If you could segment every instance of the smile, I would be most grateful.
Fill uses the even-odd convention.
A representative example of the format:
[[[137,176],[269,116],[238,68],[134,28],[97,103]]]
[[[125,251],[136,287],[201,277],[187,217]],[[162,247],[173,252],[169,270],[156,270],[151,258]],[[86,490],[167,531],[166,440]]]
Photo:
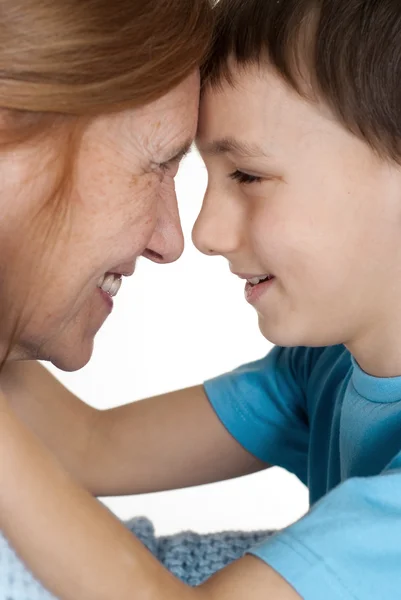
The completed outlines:
[[[116,274],[112,273],[107,273],[99,279],[97,286],[99,288],[110,296],[115,297],[120,289],[122,281],[121,275]]]

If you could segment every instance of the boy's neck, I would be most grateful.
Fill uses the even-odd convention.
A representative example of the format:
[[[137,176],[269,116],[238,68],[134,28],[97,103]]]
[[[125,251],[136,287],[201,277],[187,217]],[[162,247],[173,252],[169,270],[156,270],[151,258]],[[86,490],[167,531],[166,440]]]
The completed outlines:
[[[390,331],[373,332],[361,339],[345,344],[347,348],[363,371],[375,377],[382,378],[396,377],[401,376],[401,330],[395,323]]]

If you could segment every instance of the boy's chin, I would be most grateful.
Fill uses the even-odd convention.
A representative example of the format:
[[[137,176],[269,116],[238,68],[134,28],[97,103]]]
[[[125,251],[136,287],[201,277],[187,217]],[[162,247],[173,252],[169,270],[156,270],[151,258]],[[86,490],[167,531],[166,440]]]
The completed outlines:
[[[325,336],[317,335],[316,332],[306,331],[304,327],[297,327],[296,323],[292,323],[288,320],[284,323],[267,319],[259,314],[259,328],[261,333],[266,340],[275,345],[283,347],[319,347],[332,345],[329,340],[325,340]]]
[[[318,323],[312,324],[311,322],[307,328],[306,323],[298,324],[289,320],[285,323],[272,322],[259,315],[259,329],[266,340],[275,345],[283,347],[325,347],[344,344],[344,332],[339,331],[334,331],[333,329]]]
[[[292,335],[285,335],[284,331],[277,328],[267,326],[259,320],[259,328],[261,333],[266,340],[274,345],[285,347],[304,345],[297,343],[296,336]]]

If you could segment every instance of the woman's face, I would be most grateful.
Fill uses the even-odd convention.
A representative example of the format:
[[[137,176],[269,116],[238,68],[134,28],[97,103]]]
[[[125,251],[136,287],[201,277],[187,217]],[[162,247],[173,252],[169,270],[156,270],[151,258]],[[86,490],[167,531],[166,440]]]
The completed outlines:
[[[50,252],[48,247],[41,248],[41,240],[35,241],[35,249],[45,257],[46,278],[42,281],[34,281],[34,304],[31,318],[12,353],[11,358],[37,358],[49,360],[66,371],[82,367],[91,357],[94,337],[113,307],[111,295],[118,287],[121,276],[133,274],[136,259],[141,255],[161,264],[175,261],[183,251],[183,238],[178,212],[174,181],[180,159],[194,139],[197,123],[199,88],[199,75],[194,73],[167,95],[143,108],[97,117],[85,129],[73,165],[73,175],[67,199],[68,216]],[[8,224],[17,223],[48,194],[54,180],[51,162],[43,149],[43,168],[38,167],[42,160],[40,143],[34,154],[23,149],[8,153],[0,162],[0,209],[4,217],[0,226],[7,236]],[[0,279],[13,257],[3,253],[0,259]],[[100,287],[106,274],[117,274],[112,276]],[[113,288],[108,293],[104,291],[111,283]]]

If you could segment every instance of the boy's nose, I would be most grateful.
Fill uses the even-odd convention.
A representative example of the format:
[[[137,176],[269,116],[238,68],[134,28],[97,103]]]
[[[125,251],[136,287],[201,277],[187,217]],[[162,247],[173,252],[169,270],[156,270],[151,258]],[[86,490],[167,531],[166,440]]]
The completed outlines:
[[[170,263],[176,261],[181,255],[184,249],[184,238],[181,225],[176,197],[168,202],[159,203],[156,225],[151,238],[143,255],[151,260],[161,263]]]
[[[239,250],[242,244],[243,226],[243,216],[238,207],[222,194],[214,193],[207,189],[202,208],[193,228],[192,235],[193,242],[197,249],[201,252],[208,255],[219,255],[227,257],[231,256]]]

